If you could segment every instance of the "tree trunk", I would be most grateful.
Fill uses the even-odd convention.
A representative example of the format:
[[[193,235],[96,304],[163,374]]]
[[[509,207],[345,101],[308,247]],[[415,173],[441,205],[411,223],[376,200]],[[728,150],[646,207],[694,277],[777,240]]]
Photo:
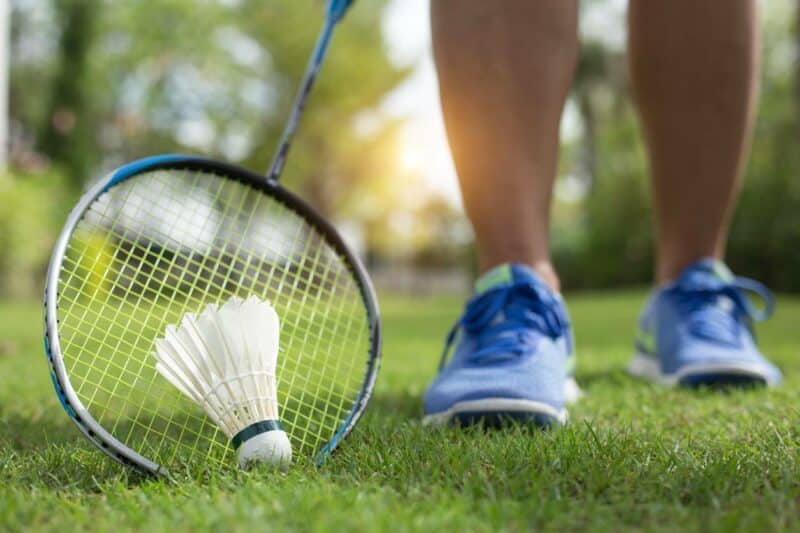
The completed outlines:
[[[580,113],[583,125],[583,136],[579,156],[581,171],[586,184],[590,189],[596,178],[596,132],[594,108],[591,99],[590,89],[585,88],[577,93],[578,108]]]
[[[798,0],[795,9],[795,21],[793,30],[794,50],[795,50],[794,59],[794,108],[796,133],[797,137],[796,140],[800,140],[800,0]]]
[[[87,79],[88,75],[88,57],[94,35],[99,6],[98,0],[61,0],[56,3],[56,13],[60,20],[61,34],[59,42],[59,60],[52,86],[52,92],[40,139],[40,148],[53,162],[65,171],[74,190],[79,191],[86,180],[96,152],[96,145],[88,111]]]

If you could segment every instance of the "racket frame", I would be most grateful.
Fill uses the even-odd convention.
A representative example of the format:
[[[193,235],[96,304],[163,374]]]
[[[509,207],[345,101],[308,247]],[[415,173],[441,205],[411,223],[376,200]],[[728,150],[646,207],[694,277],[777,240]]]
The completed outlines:
[[[58,295],[60,273],[70,239],[76,228],[95,201],[113,187],[142,174],[159,170],[184,170],[205,172],[226,179],[231,179],[253,188],[279,202],[302,218],[324,238],[328,245],[340,255],[357,284],[365,307],[370,333],[370,349],[361,389],[349,414],[328,443],[324,445],[316,455],[318,464],[322,464],[361,418],[375,385],[381,356],[381,331],[377,299],[370,279],[361,261],[351,251],[335,228],[302,199],[281,186],[278,182],[234,165],[201,157],[181,155],[161,155],[138,160],[122,167],[108,175],[87,192],[72,211],[56,243],[48,269],[44,302],[44,345],[53,384],[62,406],[81,432],[102,451],[121,464],[131,466],[144,473],[168,475],[167,469],[140,454],[121,442],[101,426],[85,407],[72,387],[64,362],[59,340]]]

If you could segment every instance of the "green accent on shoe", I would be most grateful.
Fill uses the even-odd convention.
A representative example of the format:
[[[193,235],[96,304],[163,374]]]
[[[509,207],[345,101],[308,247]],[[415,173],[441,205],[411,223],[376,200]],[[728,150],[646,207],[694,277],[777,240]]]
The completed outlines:
[[[568,376],[572,376],[575,372],[577,364],[577,357],[573,354],[567,356],[566,363],[566,372]]]
[[[475,293],[480,294],[490,289],[503,284],[510,283],[513,279],[511,264],[504,264],[493,268],[481,276],[475,283]]]
[[[643,348],[647,352],[654,355],[656,348],[655,335],[644,331],[640,329],[637,331],[636,340],[637,344]]]
[[[730,269],[722,262],[718,260],[713,260],[711,264],[714,275],[722,281],[728,283],[732,283],[734,280],[734,275]]]

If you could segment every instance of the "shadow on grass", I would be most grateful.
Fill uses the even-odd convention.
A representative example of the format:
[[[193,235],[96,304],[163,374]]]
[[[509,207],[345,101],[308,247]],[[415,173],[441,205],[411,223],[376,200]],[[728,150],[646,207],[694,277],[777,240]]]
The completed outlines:
[[[702,397],[713,393],[720,394],[730,394],[742,391],[760,390],[765,388],[763,381],[746,376],[729,375],[721,376],[712,374],[697,376],[691,380],[673,387],[677,391],[681,391],[694,397]],[[664,387],[631,375],[625,369],[617,367],[590,372],[578,372],[576,378],[580,387],[584,389],[590,389],[596,386],[615,387],[634,387],[638,385],[644,387]]]
[[[422,401],[420,396],[411,394],[406,392],[398,394],[378,394],[372,397],[369,403],[365,414],[365,418],[378,417],[386,417],[399,418],[413,420],[420,420],[423,412]]]
[[[613,387],[624,386],[629,386],[636,383],[645,383],[626,373],[626,369],[619,367],[609,367],[611,368],[587,372],[578,371],[576,378],[579,386],[586,389],[598,386],[609,386]]]
[[[82,438],[76,426],[66,415],[49,417],[41,416],[23,416],[15,412],[7,413],[0,408],[0,422],[2,429],[2,434],[14,450],[22,452],[29,451],[39,451],[53,444],[63,444],[75,441]],[[62,415],[63,412],[57,414]]]
[[[72,421],[65,416],[43,417],[27,417],[17,413],[0,412],[2,431],[0,438],[0,465],[4,482],[94,493],[101,492],[102,486],[110,484],[137,485],[148,477],[117,464],[87,441]]]
[[[41,416],[34,416],[14,411],[4,411],[0,406],[0,473],[7,482],[92,493],[104,492],[104,487],[121,485],[131,487],[162,477],[143,474],[132,468],[117,463],[89,442],[68,417],[59,412]],[[192,480],[206,482],[217,475],[238,475],[233,452],[227,448],[211,460],[199,460],[184,464],[180,460],[186,444],[178,435],[175,446],[163,447],[159,453],[163,460],[155,462],[167,465],[177,480]],[[378,396],[370,404],[365,417],[380,420],[400,418],[418,420],[421,409],[419,398],[407,394],[394,397]],[[115,435],[132,435],[127,441],[146,438],[137,429],[152,426],[152,421],[141,417],[135,421],[127,420],[116,427]],[[299,446],[296,450],[296,468],[301,469],[312,468],[314,450]],[[294,411],[310,415],[321,412],[320,408],[297,406]],[[174,427],[187,427],[188,423],[176,423]],[[147,457],[155,458],[157,454],[142,453]],[[187,413],[187,421],[198,420]],[[211,430],[203,424],[206,433]]]

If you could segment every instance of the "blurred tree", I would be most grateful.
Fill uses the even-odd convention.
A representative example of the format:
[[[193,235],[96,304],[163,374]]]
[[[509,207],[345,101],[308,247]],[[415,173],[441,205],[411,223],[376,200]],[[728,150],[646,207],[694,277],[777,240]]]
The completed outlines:
[[[318,0],[215,2],[164,0],[120,2],[97,0],[51,0],[34,7],[21,3],[15,15],[24,30],[16,32],[14,71],[14,119],[28,131],[37,133],[36,145],[80,184],[99,170],[148,154],[170,152],[195,152],[240,162],[260,172],[267,168],[324,15],[324,2]],[[384,51],[379,21],[385,1],[372,0],[359,3],[342,24],[303,123],[286,174],[294,185],[304,190],[324,211],[334,212],[337,200],[364,169],[354,161],[342,161],[343,154],[356,157],[360,140],[353,132],[354,118],[361,110],[373,107],[408,73],[391,65]],[[26,90],[34,82],[49,88],[45,114],[33,108]],[[45,33],[60,35],[57,46],[48,50]],[[45,50],[38,57],[28,58],[38,46]]]
[[[12,0],[12,62],[10,106],[13,137],[27,146],[37,146],[71,177],[73,191],[106,169],[145,155],[168,152],[196,152],[266,171],[323,16],[324,0],[224,1],[170,0]],[[285,182],[334,220],[358,226],[370,256],[393,259],[410,257],[427,264],[455,264],[462,258],[468,234],[456,212],[434,192],[416,171],[400,164],[401,124],[382,115],[381,101],[409,72],[391,64],[384,49],[380,20],[386,0],[360,0],[339,29],[286,168]],[[627,88],[620,34],[608,35],[625,24],[613,0],[584,0],[582,27],[590,29],[584,41],[570,107],[580,123],[562,150],[561,171],[573,193],[555,212],[553,250],[566,287],[591,287],[650,282],[652,250],[646,159]],[[800,0],[762,0],[765,40],[763,89],[748,175],[730,236],[729,259],[734,269],[759,278],[776,288],[800,290],[800,150]],[[0,208],[0,234],[24,226],[27,209]],[[21,194],[30,202],[39,189],[26,187],[27,175],[5,181],[5,199]],[[23,249],[15,258],[40,257]]]
[[[595,96],[601,85],[609,82],[608,71],[608,50],[600,43],[593,41],[581,43],[578,65],[576,70],[572,93],[581,117],[582,131],[581,147],[579,153],[579,166],[582,179],[589,185],[594,181],[597,172],[596,165],[597,105]]]
[[[582,135],[568,146],[562,166],[567,172],[594,178],[582,204],[584,216],[579,218],[568,213],[582,229],[569,235],[565,246],[558,234],[554,235],[555,258],[566,287],[593,287],[650,282],[653,251],[646,157],[627,89],[622,59],[616,50],[601,39],[590,39],[583,44],[572,100],[581,117]],[[797,148],[800,137],[800,2],[796,0],[761,2],[765,30],[763,87],[751,158],[740,202],[733,222],[727,258],[735,270],[757,278],[778,289],[800,291],[800,152]],[[605,0],[591,0],[587,5],[602,5]]]
[[[426,266],[446,267],[463,258],[469,239],[465,221],[459,212],[429,184],[417,170],[398,165],[393,169],[386,169],[386,163],[400,160],[398,152],[401,146],[402,122],[393,122],[377,136],[373,137],[358,158],[360,166],[374,169],[377,174],[369,175],[355,186],[351,194],[346,195],[346,202],[340,212],[362,222],[365,242],[371,263],[404,261]]]
[[[385,2],[367,1],[358,4],[349,13],[338,32],[309,106],[293,150],[298,151],[290,157],[285,174],[287,182],[312,201],[316,207],[326,215],[347,215],[345,208],[353,195],[361,195],[366,181],[395,178],[395,160],[387,158],[379,161],[365,156],[376,141],[387,142],[381,133],[392,129],[390,122],[383,123],[369,135],[360,135],[355,128],[356,118],[362,111],[376,108],[387,93],[408,74],[408,70],[393,68],[383,47],[380,18]],[[269,66],[276,74],[271,85],[273,120],[261,120],[253,137],[255,141],[245,160],[248,167],[267,170],[273,151],[321,24],[321,2],[303,0],[294,4],[272,3],[266,6],[257,0],[245,0],[238,9],[251,15],[243,18],[242,29],[265,49],[270,51]]]
[[[765,37],[763,86],[753,148],[742,196],[733,223],[728,251],[730,261],[735,269],[758,278],[772,287],[795,291],[800,290],[800,183],[800,153],[797,148],[800,137],[800,78],[798,71],[800,67],[796,53],[800,36],[797,25],[800,18],[800,2],[764,4],[766,26]]]
[[[627,83],[625,57],[622,50],[597,37],[588,35],[581,42],[578,64],[570,98],[580,118],[580,135],[564,147],[560,170],[569,180],[580,179],[583,193],[579,206],[569,209],[558,205],[555,213],[562,218],[567,217],[572,229],[558,219],[554,221],[553,254],[564,285],[569,288],[608,286],[647,282],[652,270],[652,240],[646,160]],[[583,7],[610,9],[609,3],[602,0],[585,1]],[[580,210],[582,216],[576,216],[575,210]]]
[[[798,133],[800,136],[800,0],[796,0],[794,18],[794,23],[792,35],[793,39],[794,55],[794,93],[795,115],[798,128]]]
[[[71,193],[58,193],[64,204],[102,171],[142,156],[171,152],[193,152],[239,163],[257,171],[266,171],[324,18],[325,0],[234,1],[157,0],[120,2],[111,0],[13,0],[11,114],[18,144],[37,149],[69,177]],[[358,3],[341,24],[298,133],[284,180],[331,218],[361,222],[348,211],[364,190],[392,195],[396,187],[363,188],[396,177],[397,160],[364,157],[371,148],[389,141],[396,125],[382,116],[379,103],[409,72],[393,66],[385,52],[380,22],[385,0],[365,0]],[[0,229],[20,226],[24,211],[0,208]],[[23,172],[5,183],[7,198],[24,193],[27,176]],[[365,114],[372,116],[370,131],[358,130],[358,118]],[[20,249],[18,257],[34,257]],[[31,169],[20,157],[19,166]]]
[[[96,0],[58,0],[55,4],[55,11],[61,31],[54,77],[50,85],[50,97],[43,123],[40,127],[40,149],[65,170],[73,189],[80,190],[96,157],[97,147],[93,140],[94,132],[89,104],[91,93],[87,82],[89,54],[95,34],[99,5]]]

